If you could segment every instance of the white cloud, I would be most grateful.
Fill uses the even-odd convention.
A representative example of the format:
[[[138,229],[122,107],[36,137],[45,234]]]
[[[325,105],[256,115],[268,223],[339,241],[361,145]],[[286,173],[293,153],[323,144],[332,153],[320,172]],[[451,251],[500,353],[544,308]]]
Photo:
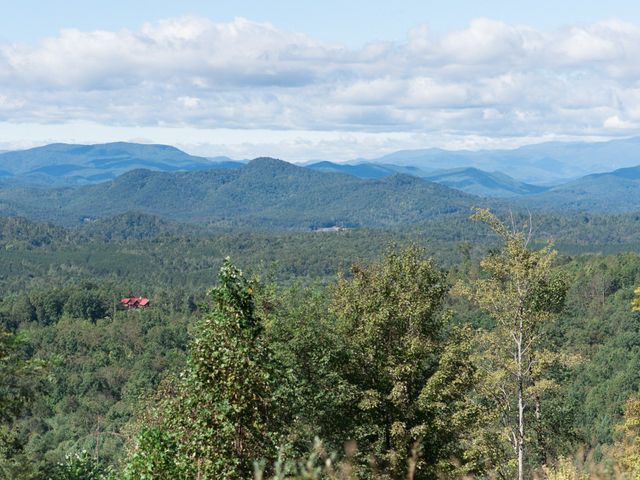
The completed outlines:
[[[530,28],[518,26],[511,26],[504,23],[488,19],[477,19],[472,21],[469,28],[465,30],[451,33],[443,38],[440,46],[447,62],[453,61],[464,65],[517,63],[522,56],[533,56],[544,46],[544,36]]]
[[[200,104],[200,99],[196,97],[188,96],[181,96],[177,98],[177,102],[183,107],[188,109],[192,109],[197,108]]]
[[[616,129],[626,129],[633,128],[635,125],[631,122],[621,119],[617,114],[606,119],[603,125],[605,128]]]
[[[34,46],[0,43],[0,121],[46,124],[89,121],[104,125],[316,131],[369,132],[403,132],[408,135],[445,134],[465,138],[496,138],[597,135],[612,135],[621,129],[633,134],[640,122],[640,26],[615,20],[547,32],[487,19],[473,20],[467,29],[439,35],[423,24],[409,32],[406,43],[376,42],[356,49],[319,42],[304,34],[285,31],[270,24],[241,19],[219,24],[205,18],[187,17],[146,24],[139,31],[83,31],[71,28]],[[290,142],[291,151],[296,151],[304,142]]]

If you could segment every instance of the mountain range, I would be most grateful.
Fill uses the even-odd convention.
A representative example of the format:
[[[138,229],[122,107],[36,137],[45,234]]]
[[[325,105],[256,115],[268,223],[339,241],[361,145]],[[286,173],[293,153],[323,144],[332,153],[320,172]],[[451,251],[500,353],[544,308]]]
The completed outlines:
[[[90,145],[54,144],[25,150],[0,153],[0,186],[42,185],[59,187],[101,182],[114,179],[126,172],[141,168],[156,171],[168,172],[205,170],[215,168],[242,168],[247,162],[233,160],[227,157],[206,158],[191,155],[171,146],[117,142],[108,144]],[[370,163],[348,164],[322,161],[304,165],[310,169],[323,172],[339,172],[365,179],[381,179],[401,173],[427,179],[473,194],[490,197],[507,197],[541,191],[545,189],[521,182],[499,172],[486,172],[476,168],[461,168],[450,170],[427,170],[411,165],[402,166],[393,164]]]
[[[96,145],[54,144],[23,150],[0,153],[0,176],[6,180],[13,180],[13,184],[69,185],[99,182],[113,179],[125,172],[139,168],[161,171],[189,171],[216,168],[236,168],[244,164],[225,157],[207,158],[190,155],[174,147],[166,145],[154,145],[118,142]]]
[[[262,158],[247,162],[222,157],[210,158],[193,156],[171,146],[115,143],[100,145],[55,144],[28,150],[0,153],[0,215],[23,215],[29,219],[50,221],[63,225],[75,225],[129,212],[149,214],[165,219],[218,227],[313,229],[328,227],[383,227],[407,224],[457,213],[467,213],[474,206],[555,212],[583,212],[606,213],[640,210],[640,166],[624,167],[607,172],[591,173],[555,186],[540,186],[518,180],[498,171],[487,171],[474,167],[433,170],[421,166],[371,162],[346,164],[323,161],[300,166],[269,158]],[[593,147],[600,151],[623,151],[635,142],[640,152],[640,139],[606,142]],[[631,161],[630,151],[616,163]]]
[[[403,150],[366,161],[369,163],[416,167],[427,172],[457,168],[473,167],[491,172],[500,171],[524,182],[543,185],[555,185],[590,174],[609,171],[615,169],[635,166],[640,164],[640,136],[603,142],[550,142],[528,145],[508,150],[451,151],[439,149]]]
[[[503,193],[486,191],[486,177],[481,181],[485,183],[485,190],[474,190],[470,186],[467,191],[495,196],[530,193],[529,184],[548,187],[566,183],[587,175],[640,165],[640,136],[603,142],[549,142],[530,145],[508,150],[457,150],[429,149],[400,151],[367,160],[359,159],[344,163],[320,161],[304,165],[318,171],[338,171],[363,178],[378,179],[398,173],[404,173],[420,177],[431,177],[439,182],[439,175],[461,174],[460,169],[477,169],[461,173],[473,179],[480,170],[493,177],[500,176],[500,184],[508,174],[507,183],[522,182],[525,186],[507,187]],[[189,171],[216,168],[241,168],[247,161],[237,161],[224,156],[211,158],[191,155],[172,146],[117,142],[97,145],[53,144],[25,150],[0,152],[0,182],[18,184],[72,185],[110,180],[128,171],[141,168],[159,171]],[[462,188],[467,189],[468,182],[461,182]]]

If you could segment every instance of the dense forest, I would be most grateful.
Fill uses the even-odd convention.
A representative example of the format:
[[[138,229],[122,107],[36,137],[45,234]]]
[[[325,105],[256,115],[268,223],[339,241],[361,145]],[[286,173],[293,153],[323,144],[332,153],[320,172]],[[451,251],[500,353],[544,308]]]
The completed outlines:
[[[501,218],[479,209],[473,220],[464,215],[393,230],[350,230],[330,232],[286,232],[218,231],[131,213],[70,229],[10,217],[0,220],[1,349],[0,430],[0,468],[3,478],[28,479],[365,478],[635,478],[638,473],[640,314],[633,312],[634,292],[640,281],[637,216],[553,216]],[[142,294],[152,299],[149,308],[122,309],[119,298]]]

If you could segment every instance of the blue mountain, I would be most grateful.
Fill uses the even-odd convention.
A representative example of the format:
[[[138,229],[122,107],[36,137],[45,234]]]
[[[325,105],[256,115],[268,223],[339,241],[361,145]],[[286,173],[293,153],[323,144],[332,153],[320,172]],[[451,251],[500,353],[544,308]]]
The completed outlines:
[[[214,159],[190,155],[174,147],[166,145],[153,145],[122,142],[95,145],[54,144],[23,150],[0,153],[0,169],[5,177],[12,177],[14,183],[62,185],[100,182],[112,179],[128,171],[141,168],[157,171],[189,171],[216,168],[238,168],[244,164],[225,157],[218,157]]]
[[[522,198],[518,202],[528,207],[560,211],[603,212],[601,213],[622,212],[640,210],[640,165],[635,167],[623,168],[607,172],[588,175],[581,178],[553,188],[543,193]]]
[[[438,172],[431,175],[423,176],[424,179],[445,185],[472,194],[485,197],[510,197],[545,192],[548,188],[518,181],[511,177],[500,172],[486,172],[476,168],[470,167],[449,170]]]
[[[537,193],[547,190],[547,187],[538,186],[518,181],[507,175],[499,172],[488,172],[472,167],[443,170],[429,173],[417,167],[388,164],[363,163],[355,164],[342,164],[323,161],[307,165],[306,167],[315,170],[325,172],[339,172],[366,179],[376,179],[385,178],[400,173],[411,175],[475,195],[487,197],[509,197]]]
[[[430,172],[437,170],[449,170],[458,168],[473,167],[487,171],[497,171],[504,172],[517,179],[529,183],[551,185],[562,183],[595,173],[614,169],[630,167],[640,164],[640,137],[601,142],[549,142],[529,145],[509,150],[486,150],[474,151],[464,150],[454,151],[439,149],[406,150],[393,153],[369,160],[370,163],[412,166]]]

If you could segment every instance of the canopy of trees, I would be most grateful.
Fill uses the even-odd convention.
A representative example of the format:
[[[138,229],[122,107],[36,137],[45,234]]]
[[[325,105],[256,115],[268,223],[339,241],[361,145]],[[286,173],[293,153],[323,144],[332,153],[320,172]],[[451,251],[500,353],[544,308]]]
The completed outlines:
[[[640,257],[636,254],[591,255],[559,254],[517,226],[527,220],[517,216],[508,228],[486,211],[479,212],[480,222],[463,231],[441,230],[441,241],[427,243],[418,231],[258,234],[218,234],[196,231],[182,237],[171,225],[149,220],[148,227],[131,230],[125,224],[143,225],[150,219],[132,216],[103,229],[72,231],[17,220],[5,221],[0,238],[1,331],[0,336],[0,476],[19,479],[365,478],[479,478],[545,475],[549,478],[609,477],[631,478],[638,473],[638,387],[640,383],[640,313],[633,312],[634,292],[640,283]],[[153,306],[128,312],[117,307],[120,296],[149,295]],[[578,250],[581,218],[572,224],[546,218],[546,228],[562,228]],[[223,259],[224,251],[232,251],[241,267]],[[608,220],[589,218],[607,231]]]

